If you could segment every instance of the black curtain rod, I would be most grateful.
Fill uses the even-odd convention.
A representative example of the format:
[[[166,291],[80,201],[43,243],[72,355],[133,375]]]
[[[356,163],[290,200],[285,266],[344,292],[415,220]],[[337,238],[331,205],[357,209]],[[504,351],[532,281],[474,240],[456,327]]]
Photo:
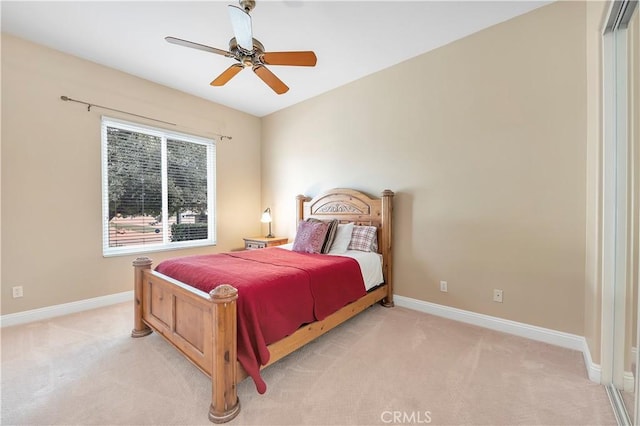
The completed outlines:
[[[129,112],[116,109],[87,102],[70,98],[70,97],[62,95],[60,98],[61,100],[79,103],[87,105],[87,111],[90,112],[92,107],[95,107],[108,110],[125,114],[141,118],[174,126],[177,124],[169,122],[145,116]],[[233,138],[230,136],[214,133],[213,134],[219,137],[221,141],[225,139],[231,140]]]

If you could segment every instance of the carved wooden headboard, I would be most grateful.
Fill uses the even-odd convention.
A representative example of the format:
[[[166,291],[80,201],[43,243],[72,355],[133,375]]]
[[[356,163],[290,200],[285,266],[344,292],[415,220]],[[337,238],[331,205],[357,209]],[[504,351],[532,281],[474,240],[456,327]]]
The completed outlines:
[[[312,218],[327,220],[336,219],[343,223],[353,222],[357,225],[369,225],[378,227],[378,243],[379,251],[383,257],[383,275],[387,284],[391,285],[392,267],[392,232],[393,192],[389,190],[384,190],[379,198],[372,198],[362,192],[356,190],[339,188],[327,191],[313,198],[302,195],[297,195],[297,220]]]

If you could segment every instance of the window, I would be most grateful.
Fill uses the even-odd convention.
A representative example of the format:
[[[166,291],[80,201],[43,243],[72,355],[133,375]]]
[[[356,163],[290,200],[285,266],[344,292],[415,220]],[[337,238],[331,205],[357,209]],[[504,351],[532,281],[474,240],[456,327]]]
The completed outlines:
[[[211,140],[103,117],[102,121],[103,219],[103,255],[108,256],[215,244],[215,143]]]

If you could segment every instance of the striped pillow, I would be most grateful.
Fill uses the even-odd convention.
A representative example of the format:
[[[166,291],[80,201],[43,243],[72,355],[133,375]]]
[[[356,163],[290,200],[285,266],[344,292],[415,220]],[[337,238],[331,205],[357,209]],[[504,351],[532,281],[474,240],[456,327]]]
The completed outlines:
[[[321,250],[321,253],[325,254],[328,253],[335,238],[338,224],[338,220],[336,219],[328,221],[324,221],[319,219],[311,218],[306,219],[306,221],[311,222],[316,222],[327,223],[328,225],[327,233]]]

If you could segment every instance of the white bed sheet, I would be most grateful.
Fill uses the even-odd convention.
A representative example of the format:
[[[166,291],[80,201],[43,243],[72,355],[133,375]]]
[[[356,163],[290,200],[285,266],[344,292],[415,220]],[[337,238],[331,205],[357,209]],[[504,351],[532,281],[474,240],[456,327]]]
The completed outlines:
[[[378,253],[355,250],[348,250],[344,253],[336,254],[326,254],[333,256],[343,256],[352,258],[356,260],[360,266],[361,271],[365,285],[367,291],[376,286],[384,282],[382,271],[382,255]],[[293,242],[277,247],[291,250],[293,246]]]

